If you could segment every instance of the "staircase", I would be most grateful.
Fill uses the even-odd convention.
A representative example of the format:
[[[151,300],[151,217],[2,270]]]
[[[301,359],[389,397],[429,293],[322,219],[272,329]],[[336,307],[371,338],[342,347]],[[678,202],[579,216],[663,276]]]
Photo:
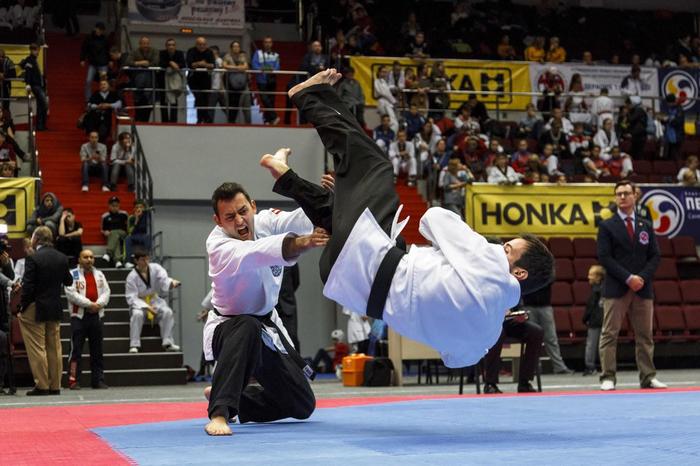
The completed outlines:
[[[416,187],[407,187],[404,179],[399,179],[396,185],[396,191],[399,197],[400,203],[404,205],[401,217],[402,219],[409,215],[411,218],[402,233],[407,244],[415,244],[422,245],[427,244],[426,239],[421,236],[418,230],[420,219],[427,209],[427,203],[418,191]]]
[[[83,244],[104,244],[105,240],[100,231],[102,214],[107,211],[107,202],[111,196],[116,195],[120,198],[122,210],[131,211],[135,195],[127,191],[125,182],[119,183],[118,192],[102,192],[99,179],[91,176],[90,191],[86,193],[81,191],[81,168],[79,156],[80,147],[87,139],[83,131],[77,128],[76,123],[78,118],[84,110],[83,88],[86,70],[79,66],[79,56],[82,39],[70,38],[60,33],[48,34],[47,39],[49,46],[45,71],[50,101],[50,113],[48,121],[48,131],[37,132],[37,145],[40,155],[39,162],[42,173],[42,193],[49,192],[56,194],[62,205],[73,209],[77,219],[83,226],[84,231],[82,239]],[[111,145],[106,148],[111,151]]]

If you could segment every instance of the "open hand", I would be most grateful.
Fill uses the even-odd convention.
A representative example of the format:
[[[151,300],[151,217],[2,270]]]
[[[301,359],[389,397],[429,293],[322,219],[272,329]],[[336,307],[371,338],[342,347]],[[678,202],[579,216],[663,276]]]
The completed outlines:
[[[333,192],[334,190],[334,176],[331,174],[323,174],[320,181],[321,186],[328,190],[328,191]]]

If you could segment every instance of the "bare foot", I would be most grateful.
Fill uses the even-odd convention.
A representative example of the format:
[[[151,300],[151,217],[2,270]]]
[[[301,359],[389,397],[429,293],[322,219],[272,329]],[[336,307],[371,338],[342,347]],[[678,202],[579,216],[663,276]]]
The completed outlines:
[[[332,86],[342,77],[342,74],[338,73],[334,67],[320,72],[293,87],[288,91],[288,95],[290,98],[295,94],[305,88],[318,84],[326,83]]]
[[[221,416],[217,416],[212,418],[209,423],[205,426],[205,430],[209,435],[213,436],[217,436],[232,435],[232,431],[227,422],[225,418]]]
[[[289,170],[288,162],[288,158],[291,153],[291,149],[287,148],[280,148],[274,155],[268,154],[263,155],[260,161],[260,165],[268,169],[272,175],[274,179],[277,179]]]
[[[204,395],[207,400],[211,399],[210,398],[211,391],[212,387],[210,386],[209,386],[204,389]]]

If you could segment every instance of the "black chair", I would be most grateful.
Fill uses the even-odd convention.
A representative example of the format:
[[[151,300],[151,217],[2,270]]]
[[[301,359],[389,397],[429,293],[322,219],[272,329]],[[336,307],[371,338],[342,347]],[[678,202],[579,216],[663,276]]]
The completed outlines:
[[[468,366],[460,369],[459,395],[463,395],[464,377],[465,369],[469,367],[475,367],[475,376],[476,394],[481,394],[481,380],[483,368],[480,360],[475,366]],[[538,392],[542,392],[541,373],[541,368],[538,360],[535,373],[536,377],[537,389]],[[520,359],[524,358],[525,345],[519,341],[515,340],[506,339],[504,343],[506,344],[511,343],[516,343],[520,344]]]

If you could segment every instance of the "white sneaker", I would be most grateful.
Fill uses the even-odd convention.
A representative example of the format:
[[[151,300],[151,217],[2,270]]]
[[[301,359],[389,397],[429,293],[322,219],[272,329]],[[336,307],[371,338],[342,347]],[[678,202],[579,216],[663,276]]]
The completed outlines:
[[[83,185],[81,189],[83,193],[84,192],[88,192],[89,191],[89,187],[87,185]]]
[[[132,347],[129,349],[129,353],[137,353],[139,352],[139,348],[137,347]]]
[[[115,265],[116,268],[122,268],[123,266],[122,262],[121,261],[117,261]]]
[[[107,262],[110,262],[111,260],[110,256],[108,255],[110,254],[104,254],[102,257],[103,260]]]
[[[601,384],[601,388],[599,388],[603,391],[611,391],[615,390],[615,383],[611,380],[604,380]]]
[[[171,344],[167,346],[164,346],[165,351],[170,352],[176,352],[180,351],[181,348],[177,345],[175,344]]]
[[[110,188],[106,186],[103,186],[102,189],[103,192],[109,192],[110,190]]]
[[[657,379],[655,378],[654,378],[649,381],[647,385],[641,388],[650,389],[664,389],[668,388],[668,386]]]

